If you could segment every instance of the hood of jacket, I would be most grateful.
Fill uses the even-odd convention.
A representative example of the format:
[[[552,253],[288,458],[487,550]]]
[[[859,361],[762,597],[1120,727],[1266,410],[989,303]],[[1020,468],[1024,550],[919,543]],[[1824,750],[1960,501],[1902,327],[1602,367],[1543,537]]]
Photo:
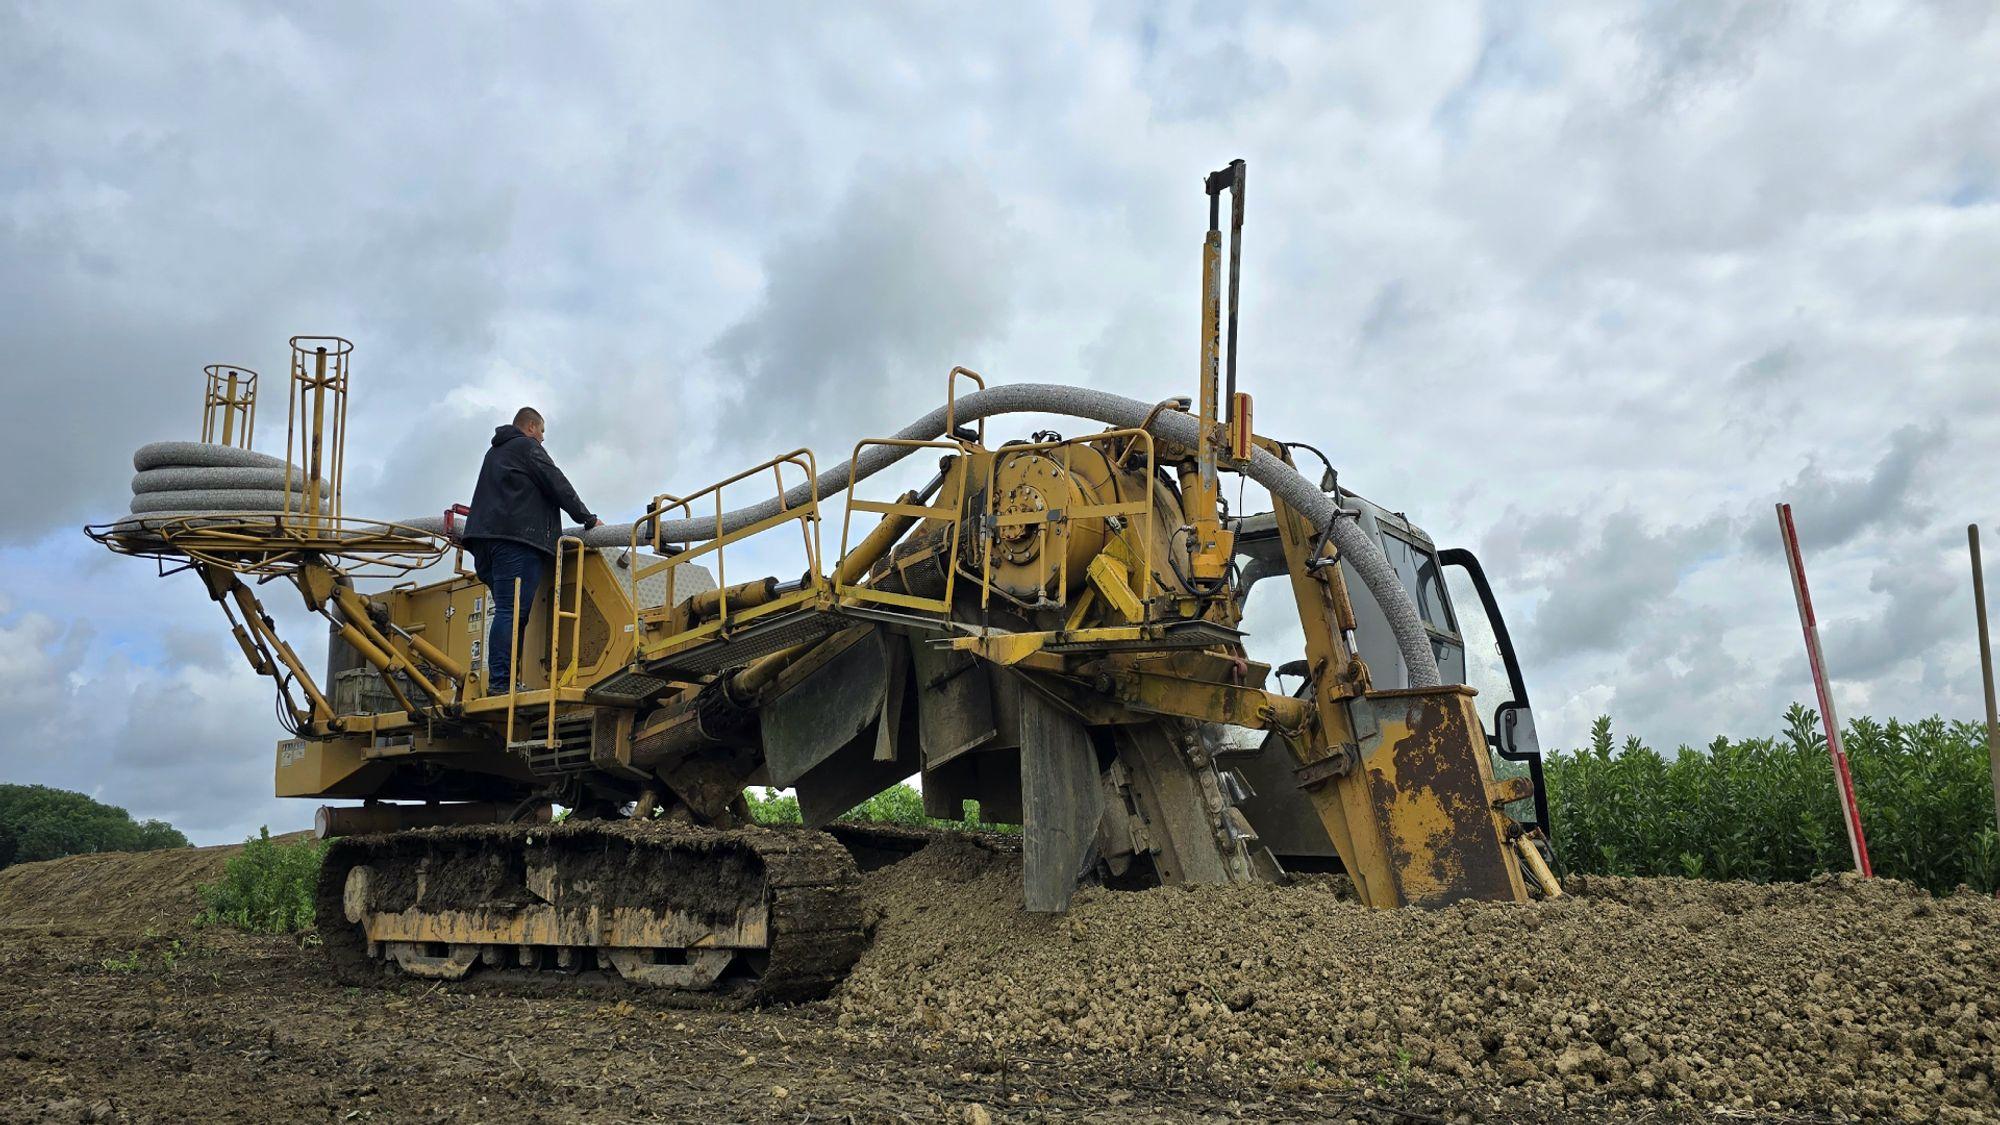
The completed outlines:
[[[520,428],[510,423],[497,426],[490,444],[495,448],[517,438],[527,436]]]

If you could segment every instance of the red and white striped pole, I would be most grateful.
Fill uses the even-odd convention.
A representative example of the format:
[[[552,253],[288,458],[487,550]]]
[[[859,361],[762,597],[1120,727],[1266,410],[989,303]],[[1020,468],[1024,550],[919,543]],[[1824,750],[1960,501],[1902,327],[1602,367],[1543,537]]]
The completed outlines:
[[[1805,576],[1802,555],[1789,503],[1778,503],[1776,509],[1801,622],[1806,648],[1834,770],[1855,869],[1864,877],[1872,877],[1872,870],[1851,776],[1830,691],[1815,617]]]

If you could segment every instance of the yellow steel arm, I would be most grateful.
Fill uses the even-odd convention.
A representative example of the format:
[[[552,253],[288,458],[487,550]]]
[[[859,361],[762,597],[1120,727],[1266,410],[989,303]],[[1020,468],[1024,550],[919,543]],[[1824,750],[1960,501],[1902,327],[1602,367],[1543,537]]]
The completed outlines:
[[[236,574],[218,566],[196,563],[195,567],[209,589],[211,597],[221,605],[248,660],[255,671],[279,680],[279,689],[287,708],[301,721],[320,722],[333,720],[333,709],[292,649],[278,634],[260,602]],[[293,701],[278,672],[278,664],[288,670],[307,697],[309,706],[301,708]],[[242,617],[241,623],[228,607],[233,601]]]
[[[1096,683],[1114,697],[1136,710],[1265,730],[1275,730],[1297,738],[1312,719],[1312,706],[1304,701],[1243,684],[1200,678],[1164,660],[1121,660],[1116,658],[1102,662]]]
[[[1303,516],[1279,502],[1277,524],[1305,633],[1315,719],[1303,739],[1289,742],[1300,767],[1295,775],[1316,809],[1364,903],[1380,908],[1408,905],[1441,905],[1462,899],[1523,901],[1527,894],[1513,840],[1520,830],[1498,810],[1508,793],[1494,782],[1473,691],[1459,685],[1371,693],[1366,668],[1343,640],[1344,581],[1337,564],[1312,557],[1319,537]]]

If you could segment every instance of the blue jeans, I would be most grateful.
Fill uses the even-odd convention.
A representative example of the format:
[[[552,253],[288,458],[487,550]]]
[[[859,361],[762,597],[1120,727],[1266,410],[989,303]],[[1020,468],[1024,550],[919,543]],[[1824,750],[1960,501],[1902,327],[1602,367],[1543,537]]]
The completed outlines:
[[[486,659],[489,695],[507,692],[513,681],[513,656],[520,639],[516,630],[517,608],[512,604],[515,578],[519,578],[518,620],[524,624],[529,619],[547,560],[540,552],[524,544],[502,540],[482,542],[473,550],[476,576],[488,588],[491,607]]]

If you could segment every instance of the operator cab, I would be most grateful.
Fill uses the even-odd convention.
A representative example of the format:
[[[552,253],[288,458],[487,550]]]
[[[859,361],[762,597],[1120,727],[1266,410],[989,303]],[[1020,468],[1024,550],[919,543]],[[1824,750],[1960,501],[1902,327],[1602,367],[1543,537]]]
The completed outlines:
[[[1478,559],[1465,549],[1438,550],[1429,536],[1403,516],[1336,486],[1330,494],[1340,507],[1358,513],[1357,522],[1382,550],[1413,601],[1428,633],[1443,682],[1473,686],[1497,776],[1529,775],[1536,791],[1532,801],[1522,801],[1506,810],[1526,827],[1548,833],[1540,751],[1528,697],[1506,625]],[[1254,658],[1269,660],[1295,696],[1305,696],[1303,643],[1292,602],[1282,544],[1272,513],[1236,520],[1237,593]],[[1279,737],[1257,734],[1241,746],[1234,767],[1255,793],[1240,805],[1262,841],[1289,870],[1325,870],[1339,867],[1336,853],[1308,799],[1296,787],[1293,758]],[[1411,687],[1409,673],[1386,617],[1348,559],[1340,563],[1356,622],[1355,644],[1377,690]]]

